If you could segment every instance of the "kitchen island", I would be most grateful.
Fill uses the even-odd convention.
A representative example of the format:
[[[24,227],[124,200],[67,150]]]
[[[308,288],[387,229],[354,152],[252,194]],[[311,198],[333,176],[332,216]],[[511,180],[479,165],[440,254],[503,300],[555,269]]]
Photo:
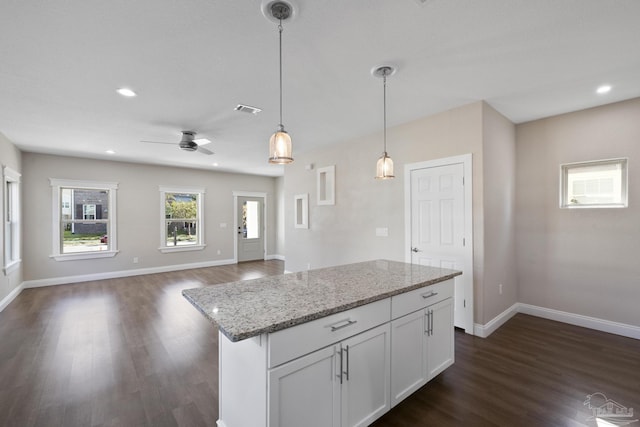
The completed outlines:
[[[185,290],[183,294],[196,308],[219,327],[219,427],[265,426],[363,426],[368,425],[453,362],[453,278],[462,272],[383,260],[372,261]]]

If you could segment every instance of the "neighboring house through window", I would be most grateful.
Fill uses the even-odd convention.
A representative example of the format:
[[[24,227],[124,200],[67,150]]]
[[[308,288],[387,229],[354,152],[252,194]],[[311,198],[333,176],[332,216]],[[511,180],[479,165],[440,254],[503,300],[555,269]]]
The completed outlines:
[[[59,261],[68,260],[113,257],[117,252],[116,217],[116,192],[118,187],[117,183],[89,181],[64,180],[51,178],[53,205],[53,244],[52,257]]]
[[[205,248],[203,224],[204,214],[203,210],[205,189],[201,188],[160,186],[160,209],[161,221],[160,244],[159,250],[164,253],[178,251],[200,250]]]
[[[3,231],[4,249],[3,272],[6,275],[18,268],[21,262],[21,253],[20,220],[21,216],[20,211],[20,182],[21,174],[6,166],[3,169],[3,190],[4,195],[3,206]]]

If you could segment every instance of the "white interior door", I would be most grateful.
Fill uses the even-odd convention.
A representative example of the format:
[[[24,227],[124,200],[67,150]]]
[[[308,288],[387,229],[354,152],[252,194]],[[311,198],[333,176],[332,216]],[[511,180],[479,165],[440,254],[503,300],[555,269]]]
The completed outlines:
[[[252,196],[238,196],[237,201],[237,258],[238,262],[255,260],[263,260],[265,255],[264,250],[264,198]]]
[[[410,174],[411,222],[411,263],[460,270],[466,275],[472,275],[472,271],[464,271],[465,261],[465,216],[464,163],[455,163],[444,165],[411,170]],[[455,326],[469,330],[465,309],[465,289],[462,276],[455,277],[454,322]]]

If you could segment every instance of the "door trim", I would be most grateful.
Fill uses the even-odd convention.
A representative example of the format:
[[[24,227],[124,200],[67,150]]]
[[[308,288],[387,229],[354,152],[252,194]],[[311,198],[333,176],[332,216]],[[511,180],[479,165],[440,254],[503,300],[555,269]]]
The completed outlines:
[[[267,249],[267,192],[236,191],[232,191],[233,197],[234,224],[233,229],[234,253],[233,262],[237,264],[238,262],[238,240],[237,236],[238,220],[238,210],[237,205],[238,201],[238,197],[258,197],[263,198],[264,202],[263,207],[263,216],[264,222],[263,226],[264,244],[264,252],[263,259],[266,259]]]
[[[464,236],[465,240],[463,270],[471,273],[460,276],[463,281],[465,296],[465,311],[464,316],[465,322],[465,332],[474,335],[474,310],[473,253],[473,203],[472,153],[462,155],[408,164],[405,165],[405,247],[405,262],[411,263],[411,250],[410,246],[411,238],[411,172],[415,170],[462,163],[463,165],[465,183],[464,188]]]

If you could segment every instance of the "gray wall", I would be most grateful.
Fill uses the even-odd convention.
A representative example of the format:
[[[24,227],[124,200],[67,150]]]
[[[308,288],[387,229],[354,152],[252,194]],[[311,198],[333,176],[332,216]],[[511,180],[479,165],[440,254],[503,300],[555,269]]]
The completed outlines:
[[[640,246],[640,98],[628,101],[517,125],[517,177],[516,218],[518,289],[518,302],[634,325],[640,325],[640,265],[639,260]],[[589,209],[571,210],[559,208],[559,165],[563,163],[604,159],[628,156],[629,196],[629,207],[622,209]]]
[[[483,112],[483,206],[484,234],[483,238],[484,252],[484,294],[476,296],[476,300],[484,311],[480,323],[485,324],[517,302],[517,291],[515,227],[516,159],[515,125],[491,107],[485,104]],[[499,284],[502,284],[502,294],[499,293]]]
[[[347,142],[320,151],[296,154],[296,162],[285,168],[286,252],[286,269],[292,271],[306,270],[308,264],[313,268],[379,258],[404,261],[406,247],[404,224],[404,164],[412,163],[470,153],[473,155],[473,208],[475,321],[481,323],[494,317],[515,301],[516,287],[514,262],[513,214],[514,170],[515,158],[513,125],[484,102],[478,102],[388,129],[388,151],[394,162],[396,179],[378,182],[374,178],[376,161],[382,150],[382,132]],[[316,168],[336,164],[336,206],[318,206],[316,199]],[[309,229],[295,229],[293,223],[293,196],[301,193],[309,193]],[[497,301],[491,300],[483,304],[485,269],[489,271],[491,283],[503,280],[505,289],[502,297]],[[499,195],[490,198],[489,217],[484,207],[485,179],[489,180],[490,188],[499,190]],[[483,144],[487,144],[490,153],[499,155],[498,159],[490,161],[488,166],[494,169],[485,173],[486,168]],[[375,227],[388,227],[389,237],[375,237]],[[486,227],[496,234],[494,238],[485,243]],[[314,169],[310,171],[304,168],[309,164],[314,164]],[[487,249],[491,252],[485,268]],[[507,182],[506,190],[501,188]]]
[[[15,171],[22,173],[22,159],[21,152],[0,132],[0,181],[3,182],[2,173],[2,167],[7,166]],[[23,280],[24,258],[24,248],[22,254],[23,261],[20,267],[8,275],[5,275],[0,269],[0,301],[21,284]],[[0,265],[4,264],[4,233],[0,228]],[[0,185],[0,206],[4,206],[4,185]],[[4,219],[5,211],[3,207],[0,214],[1,224],[4,224],[5,218]],[[21,191],[23,198],[25,193],[23,185],[21,185]],[[22,215],[24,215],[24,201],[22,204]]]
[[[233,258],[234,238],[233,191],[267,192],[268,201],[268,239],[267,256],[275,254],[276,242],[276,208],[275,178],[200,170],[96,160],[28,153],[23,153],[23,169],[24,243],[23,248],[24,280],[32,280],[128,270],[229,260]],[[48,178],[118,182],[119,186],[117,193],[117,226],[119,253],[113,258],[71,261],[56,261],[50,258],[52,243],[51,188]],[[192,186],[205,188],[205,242],[207,246],[204,250],[164,254],[159,252],[160,235],[159,185],[172,186]],[[139,263],[133,264],[133,257],[138,257]],[[227,223],[227,228],[221,228],[220,223]]]

